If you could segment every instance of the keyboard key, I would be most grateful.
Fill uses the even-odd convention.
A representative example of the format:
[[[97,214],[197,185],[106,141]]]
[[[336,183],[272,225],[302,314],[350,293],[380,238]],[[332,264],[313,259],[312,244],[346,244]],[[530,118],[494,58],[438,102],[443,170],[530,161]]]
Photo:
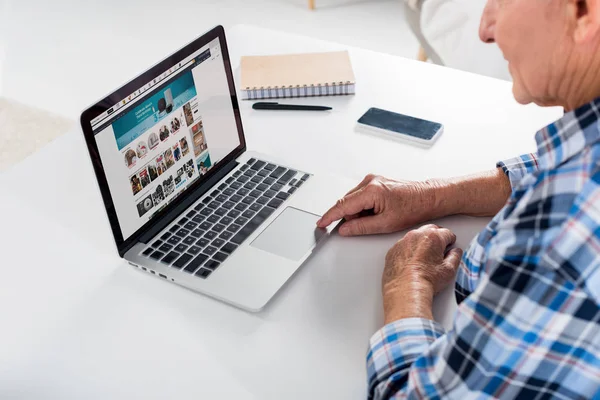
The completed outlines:
[[[197,241],[196,245],[200,247],[204,247],[210,243],[210,241],[209,240],[205,238],[202,238]]]
[[[218,222],[220,219],[221,218],[217,215],[214,214],[209,217],[208,216],[207,222],[214,223]]]
[[[200,211],[204,206],[204,204],[202,203],[200,203],[198,204],[193,208],[197,211]]]
[[[267,190],[264,194],[264,196],[268,197],[269,198],[270,198],[274,197],[277,193],[276,191],[272,190]]]
[[[239,211],[234,209],[234,210],[229,211],[227,215],[228,216],[232,218],[236,218],[242,213]]]
[[[246,176],[239,176],[241,177],[237,178],[237,182],[243,184],[247,183],[248,182],[250,178]]]
[[[204,268],[207,268],[211,270],[214,270],[220,266],[220,263],[214,260],[208,260],[204,266]]]
[[[236,178],[241,175],[241,172],[240,171],[236,171],[235,173],[234,171],[233,177],[237,177]]]
[[[294,186],[297,182],[297,180],[295,179],[293,179],[290,181],[290,185]]]
[[[200,226],[201,229],[204,230],[209,230],[212,226],[212,224],[210,222],[206,221],[207,222],[203,222]]]
[[[216,209],[220,207],[221,203],[221,202],[216,201],[212,201],[209,205],[209,207]]]
[[[163,252],[159,251],[155,251],[150,255],[150,259],[151,258],[158,260],[162,258],[165,254]]]
[[[181,218],[178,222],[179,225],[183,225],[188,222],[188,218],[184,217],[185,218]]]
[[[269,208],[270,207],[277,208],[284,202],[282,200],[275,198],[268,203]]]
[[[242,200],[243,197],[240,195],[237,194],[233,195],[230,199],[230,201],[234,201],[232,202],[236,203]]]
[[[286,183],[290,181],[297,173],[297,171],[292,170],[288,170],[279,180],[279,182],[283,182]]]
[[[251,235],[260,225],[264,223],[267,218],[271,215],[274,210],[267,207],[265,207],[244,226],[231,240],[234,243],[239,245]]]
[[[225,226],[221,224],[215,224],[217,225],[213,226],[212,230],[218,233],[222,232],[225,228]]]
[[[282,176],[286,170],[286,168],[282,167],[277,167],[269,176],[272,178],[278,178]]]
[[[243,217],[248,218],[252,218],[255,214],[255,212],[251,210],[249,210],[245,211],[242,215]]]
[[[278,191],[280,191],[283,187],[283,185],[278,183],[273,185],[272,185],[271,189],[277,192]]]
[[[262,193],[260,192],[262,191],[254,190],[253,191],[249,193],[249,196],[256,198],[260,197]]]
[[[228,225],[232,222],[233,222],[233,218],[229,217],[225,216],[227,217],[223,217],[220,222],[221,224]]]
[[[263,161],[259,160],[252,165],[251,169],[257,171],[261,169],[266,163]]]
[[[301,179],[302,181],[306,181],[310,176],[309,174],[304,174],[304,175]]]
[[[161,262],[168,265],[172,263],[178,256],[179,258],[179,254],[175,252],[170,252],[170,253],[166,255],[162,260],[161,258]]]
[[[211,208],[203,208],[205,209],[201,210],[200,214],[204,216],[209,216],[214,210]]]
[[[241,227],[242,226],[235,224],[233,224],[227,227],[227,231],[229,231],[233,233],[237,232]]]
[[[256,171],[252,170],[248,170],[244,172],[244,176],[246,176],[250,178],[254,176],[256,173]]]
[[[167,233],[164,233],[161,237],[162,240],[167,240],[172,234],[169,232],[165,232]]]
[[[260,170],[257,174],[257,176],[265,177],[266,176],[269,174],[269,171],[265,169]]]
[[[227,188],[227,185],[224,183],[222,184],[217,188],[222,191],[223,190]]]
[[[194,210],[192,210],[186,214],[186,217],[189,218],[193,218],[194,214],[195,216],[197,212]]]
[[[224,253],[230,254],[237,249],[238,246],[232,243],[226,243],[221,249],[222,252],[226,252]]]
[[[216,201],[218,201],[222,203],[223,202],[227,201],[228,197],[228,196],[221,194],[220,195],[216,197]]]
[[[255,177],[251,178],[251,182],[259,184],[257,183],[260,183],[262,181],[262,177],[258,176],[253,176]]]
[[[225,244],[225,240],[221,239],[222,238],[218,238],[212,241],[211,246],[218,248],[219,248]]]
[[[219,236],[219,238],[226,240],[229,240],[233,235],[233,233],[228,231],[223,231]]]
[[[190,235],[196,238],[200,238],[205,232],[205,231],[200,229],[196,229],[190,233]]]
[[[210,270],[203,268],[201,268],[194,274],[200,278],[205,279],[212,273]]]
[[[242,188],[238,190],[236,194],[240,196],[246,196],[249,192],[249,190],[244,188]]]
[[[182,238],[177,236],[173,236],[167,240],[167,242],[173,245],[177,245],[182,239]]]
[[[230,209],[234,207],[235,205],[235,203],[231,201],[227,201],[223,204],[223,208],[225,208],[229,210]]]
[[[263,184],[258,185],[256,188],[256,189],[264,192],[264,191],[268,189],[269,186],[263,183]]]
[[[298,188],[306,181],[301,180],[297,182],[296,187]]]
[[[208,258],[205,254],[200,254],[194,258],[193,259],[187,266],[184,270],[186,272],[190,273],[194,273]]]
[[[205,219],[205,217],[201,215],[196,215],[192,220],[193,222],[200,223],[204,221]]]
[[[230,196],[234,194],[235,192],[235,190],[231,188],[228,188],[223,191],[223,192],[225,195]],[[228,178],[231,179],[233,178]]]
[[[244,187],[245,189],[250,190],[254,189],[256,186],[256,184],[251,182],[249,182],[244,185]]]
[[[216,197],[221,193],[218,190],[214,190],[211,194],[211,195],[214,199]]]
[[[247,196],[249,197],[244,198],[242,202],[246,204],[248,204],[248,205],[253,203],[255,199],[251,197]]]
[[[239,217],[239,218],[235,220],[235,223],[239,225],[243,225],[247,223],[248,222],[248,218],[243,217]]]
[[[290,197],[290,194],[285,192],[279,192],[278,194],[277,192],[276,198],[280,199],[285,201],[286,200]]]
[[[265,178],[263,181],[263,183],[270,185],[274,183],[275,181],[275,179],[273,178]]]
[[[209,196],[205,198],[201,201],[203,202],[201,203],[208,204],[212,201],[212,198]]]
[[[247,208],[247,204],[243,203],[238,203],[235,207],[236,210],[241,211],[245,210]]]
[[[257,200],[255,204],[264,205],[266,204],[271,200],[267,197],[263,196],[258,199]]]
[[[240,171],[242,171],[242,172],[247,170],[248,169],[248,165],[242,165],[242,168],[241,166]]]
[[[165,252],[165,253],[170,251],[173,247],[172,245],[166,243],[159,247],[159,250]]]
[[[249,211],[250,210],[257,212],[264,206],[259,203],[254,203],[249,207]],[[268,202],[268,199],[267,200]]]
[[[215,214],[219,216],[224,216],[228,211],[227,209],[223,208],[219,208],[219,209],[215,211]]]
[[[225,261],[228,256],[228,254],[221,252],[217,252],[213,257],[214,260],[221,262]]]
[[[275,169],[276,167],[276,165],[270,163],[268,164],[263,168],[269,171],[271,171]]]
[[[161,246],[163,242],[160,240],[155,241],[152,245],[152,247],[157,248]]]
[[[214,254],[217,250],[215,247],[209,246],[205,248],[203,252],[205,254],[210,255]]]
[[[188,254],[183,254],[173,263],[173,267],[180,269],[192,259],[192,256]]]
[[[179,225],[175,225],[173,226],[168,230],[172,233],[174,233],[181,228],[180,227]]]
[[[288,193],[292,194],[298,189],[295,187],[291,187],[290,189],[289,187]]]
[[[179,245],[175,246],[174,250],[178,252],[182,253],[186,251],[188,247],[188,245],[181,244],[177,244]]]
[[[210,240],[214,239],[217,235],[217,232],[211,231],[210,231],[206,233],[204,237]]]
[[[190,236],[188,236],[181,242],[187,245],[191,245],[195,243],[196,239],[197,238]]]
[[[142,252],[143,255],[147,257],[148,256],[155,250],[153,249],[149,247],[150,248],[148,248]]]
[[[189,253],[193,255],[197,255],[201,250],[202,249],[198,246],[192,246],[186,251]]]
[[[199,225],[197,223],[190,221],[183,226],[190,231],[194,229]]]
[[[188,236],[187,235],[191,232],[188,229],[182,228],[180,230],[176,232],[176,235],[182,237]]]
[[[255,163],[256,160],[254,158],[250,158],[246,163],[246,164],[251,165],[254,163]]]
[[[241,183],[236,181],[237,182],[234,182],[230,184],[231,188],[236,189],[238,189],[242,187],[242,184]]]

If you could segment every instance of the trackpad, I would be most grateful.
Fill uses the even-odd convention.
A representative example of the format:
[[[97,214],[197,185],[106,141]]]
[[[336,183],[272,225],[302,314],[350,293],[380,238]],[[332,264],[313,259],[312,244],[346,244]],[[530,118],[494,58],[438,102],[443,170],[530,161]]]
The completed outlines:
[[[301,260],[306,254],[322,237],[326,235],[326,230],[317,228],[316,223],[320,216],[303,211],[292,207],[288,207],[252,242],[251,246],[280,256],[295,261]]]

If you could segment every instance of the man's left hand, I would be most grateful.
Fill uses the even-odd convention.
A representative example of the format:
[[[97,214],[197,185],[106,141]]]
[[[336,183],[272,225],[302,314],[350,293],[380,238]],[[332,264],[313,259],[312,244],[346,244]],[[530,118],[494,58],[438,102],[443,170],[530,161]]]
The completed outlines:
[[[463,251],[457,248],[447,251],[447,248],[455,243],[456,237],[450,230],[433,225],[426,225],[418,229],[408,232],[387,254],[385,267],[382,280],[382,286],[386,323],[403,318],[416,317],[432,319],[432,304],[434,295],[453,282]]]

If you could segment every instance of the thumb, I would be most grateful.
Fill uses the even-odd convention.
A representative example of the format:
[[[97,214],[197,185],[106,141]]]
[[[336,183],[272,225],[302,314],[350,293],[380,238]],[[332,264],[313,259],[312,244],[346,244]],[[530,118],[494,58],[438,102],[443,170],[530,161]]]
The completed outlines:
[[[447,253],[444,259],[445,262],[454,269],[457,269],[460,263],[463,253],[463,251],[459,248],[453,248]]]
[[[352,220],[344,222],[341,226],[339,230],[340,235],[345,236],[352,236],[367,235],[381,233],[385,233],[384,231],[385,223],[381,215],[377,215],[373,216],[369,216],[353,218]]]

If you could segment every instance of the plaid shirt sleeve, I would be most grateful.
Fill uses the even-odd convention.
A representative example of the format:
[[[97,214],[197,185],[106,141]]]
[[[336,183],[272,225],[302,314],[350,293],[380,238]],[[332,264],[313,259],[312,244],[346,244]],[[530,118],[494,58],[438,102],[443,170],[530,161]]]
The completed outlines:
[[[539,166],[538,165],[537,156],[534,152],[498,162],[496,166],[503,169],[504,173],[508,176],[513,190],[517,187],[523,177],[538,170]]]

